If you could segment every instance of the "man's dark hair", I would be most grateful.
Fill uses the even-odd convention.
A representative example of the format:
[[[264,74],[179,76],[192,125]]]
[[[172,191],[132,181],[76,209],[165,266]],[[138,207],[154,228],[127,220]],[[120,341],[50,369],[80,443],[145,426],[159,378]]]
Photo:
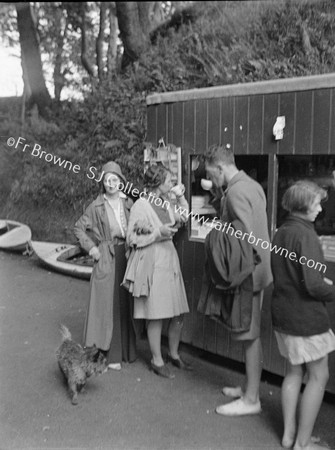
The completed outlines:
[[[214,144],[208,148],[204,155],[205,162],[211,165],[214,165],[221,161],[225,165],[235,165],[235,160],[233,151],[230,144],[222,145]]]

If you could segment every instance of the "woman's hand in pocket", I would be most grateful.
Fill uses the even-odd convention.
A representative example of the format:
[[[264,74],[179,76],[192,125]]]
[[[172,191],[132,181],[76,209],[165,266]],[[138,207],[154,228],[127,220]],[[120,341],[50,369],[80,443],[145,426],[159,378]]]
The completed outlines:
[[[98,247],[94,246],[96,247],[94,247],[89,251],[89,255],[96,261],[100,261],[99,260],[101,256],[100,252],[98,248]]]

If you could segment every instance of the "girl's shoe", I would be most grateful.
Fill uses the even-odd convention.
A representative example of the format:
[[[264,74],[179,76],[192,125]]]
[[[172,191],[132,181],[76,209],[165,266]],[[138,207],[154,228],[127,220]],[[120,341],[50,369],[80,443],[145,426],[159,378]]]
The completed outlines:
[[[171,373],[168,368],[165,364],[162,366],[158,366],[151,362],[151,368],[154,372],[155,373],[160,376],[171,379],[175,378],[175,375],[171,374]]]
[[[169,361],[176,367],[183,370],[192,371],[193,369],[194,368],[190,364],[185,361],[179,356],[179,358],[173,358],[168,352],[167,357],[167,361]]]

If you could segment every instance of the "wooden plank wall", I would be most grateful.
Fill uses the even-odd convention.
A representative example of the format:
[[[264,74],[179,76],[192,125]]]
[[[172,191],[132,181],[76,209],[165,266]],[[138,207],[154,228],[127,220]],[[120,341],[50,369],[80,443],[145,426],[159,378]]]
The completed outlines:
[[[268,155],[268,212],[270,233],[272,234],[276,225],[276,205],[278,165],[276,155],[292,154],[299,155],[326,154],[335,154],[335,113],[334,88],[274,94],[204,99],[154,105],[148,107],[148,129],[147,140],[155,144],[162,136],[166,143],[171,143],[182,148],[183,181],[186,187],[186,194],[189,200],[189,186],[190,172],[189,163],[190,155],[203,153],[209,145],[231,143],[236,155]],[[203,244],[188,240],[188,230],[184,229],[177,238],[176,245],[180,260],[191,313],[185,316],[183,341],[205,350],[240,361],[244,359],[241,345],[235,343],[222,326],[197,313],[197,305],[201,288],[204,255]],[[266,290],[262,315],[262,337],[264,352],[264,368],[274,373],[282,375],[285,370],[285,363],[278,352],[271,324],[269,303],[271,287]],[[275,141],[272,135],[272,129],[278,115],[285,115],[286,121],[283,140]],[[333,375],[330,379],[328,390],[335,393],[335,358],[333,353],[330,357],[330,370]],[[332,320],[335,328],[335,311],[333,307]]]

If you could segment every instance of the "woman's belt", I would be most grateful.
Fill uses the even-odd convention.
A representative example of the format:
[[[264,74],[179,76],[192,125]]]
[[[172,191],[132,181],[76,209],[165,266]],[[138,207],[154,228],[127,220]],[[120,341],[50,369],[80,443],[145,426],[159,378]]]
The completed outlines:
[[[110,252],[113,256],[115,255],[114,248],[115,245],[124,245],[125,243],[125,238],[121,237],[114,237],[113,239],[109,240],[102,240],[99,245],[107,246]]]

